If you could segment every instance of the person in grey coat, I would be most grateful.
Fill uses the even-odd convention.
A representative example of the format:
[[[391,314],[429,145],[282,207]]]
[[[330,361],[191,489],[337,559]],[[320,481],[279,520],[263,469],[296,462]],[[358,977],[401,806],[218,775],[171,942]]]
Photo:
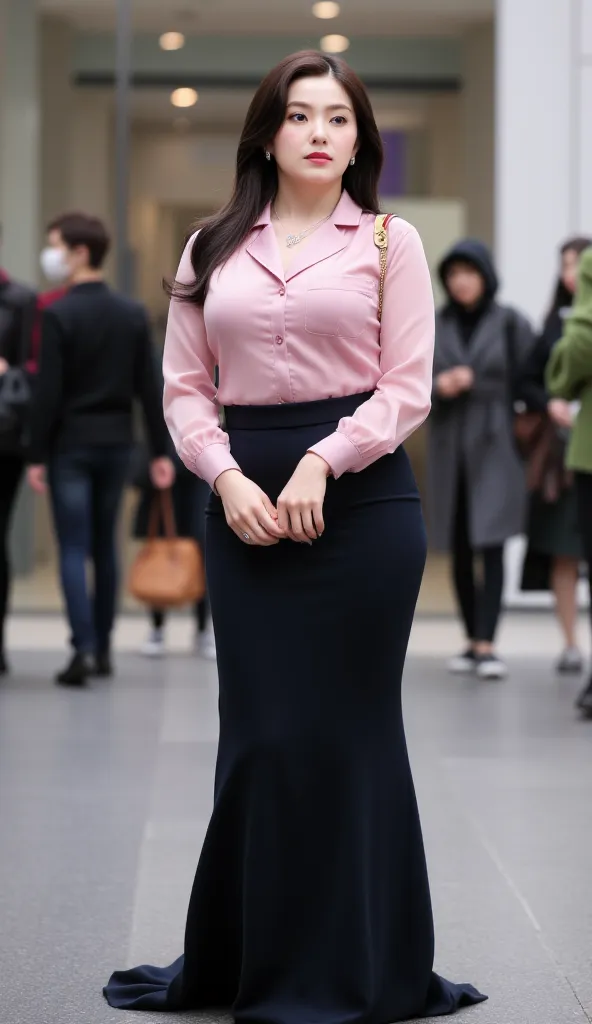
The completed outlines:
[[[451,671],[462,673],[476,672],[480,678],[504,678],[507,668],[495,653],[494,642],[502,604],[504,577],[504,542],[524,529],[526,506],[525,469],[515,446],[512,423],[513,403],[520,371],[535,341],[530,325],[521,314],[497,303],[498,278],[489,250],[477,240],[464,240],[455,245],[443,260],[438,271],[448,299],[437,315],[432,412],[428,422],[428,473],[431,510],[431,541],[435,549],[451,553],[454,587],[468,642],[467,650],[448,664]]]

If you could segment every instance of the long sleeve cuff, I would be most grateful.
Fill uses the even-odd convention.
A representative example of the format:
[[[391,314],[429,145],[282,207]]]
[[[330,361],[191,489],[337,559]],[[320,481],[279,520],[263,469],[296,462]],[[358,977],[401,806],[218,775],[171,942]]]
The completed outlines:
[[[231,454],[228,445],[224,443],[212,443],[204,448],[200,455],[195,460],[195,473],[207,482],[213,490],[216,480],[221,473],[232,469],[240,471],[240,467]]]
[[[330,467],[332,474],[336,479],[346,472],[361,468],[363,458],[355,445],[341,431],[336,431],[323,439],[308,450],[324,459]]]

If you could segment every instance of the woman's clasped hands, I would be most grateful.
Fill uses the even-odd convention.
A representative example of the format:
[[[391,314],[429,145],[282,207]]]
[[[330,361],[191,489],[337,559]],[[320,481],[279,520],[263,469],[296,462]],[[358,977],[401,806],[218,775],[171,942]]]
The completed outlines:
[[[218,477],[215,486],[222,501],[228,525],[244,543],[256,546],[272,546],[287,538],[295,542],[312,544],[324,532],[323,506],[330,467],[321,457],[308,452],[298,464],[292,476],[279,496],[276,508],[262,489],[238,470],[227,470]]]

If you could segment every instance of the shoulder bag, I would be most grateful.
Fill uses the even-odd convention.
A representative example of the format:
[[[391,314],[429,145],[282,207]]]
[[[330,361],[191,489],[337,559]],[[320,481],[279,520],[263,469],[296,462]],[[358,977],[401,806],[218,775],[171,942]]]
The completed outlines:
[[[378,315],[378,321],[381,322],[382,316],[384,292],[384,288],[386,276],[388,247],[388,222],[397,215],[391,214],[382,215],[376,215],[374,233],[374,242],[379,250],[380,269],[379,288]]]
[[[9,282],[4,289],[4,303],[0,311],[0,343],[3,330],[8,331],[13,317],[17,314],[21,314],[21,327],[19,340],[18,361],[15,365],[10,365],[4,374],[0,375],[0,451],[19,452],[24,446],[27,415],[31,401],[31,387],[26,365],[29,356],[36,312],[36,303],[34,295],[29,293],[18,285]],[[4,354],[0,345],[0,355]]]
[[[182,538],[177,535],[171,489],[156,492],[151,505],[147,540],[142,547],[131,566],[128,583],[129,591],[138,601],[152,608],[163,609],[193,603],[203,598],[206,588],[204,561],[200,547],[193,538]],[[164,536],[159,536],[161,521],[164,526]]]
[[[505,337],[506,355],[511,391],[511,407],[513,435],[517,449],[522,458],[529,459],[538,447],[547,425],[547,418],[544,413],[517,408],[516,396],[519,370],[517,355],[517,319],[513,310],[508,310],[505,326]]]

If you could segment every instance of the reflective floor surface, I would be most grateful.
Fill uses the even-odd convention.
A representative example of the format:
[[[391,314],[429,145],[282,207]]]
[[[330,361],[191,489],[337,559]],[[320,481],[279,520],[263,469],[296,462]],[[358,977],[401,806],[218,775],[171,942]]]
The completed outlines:
[[[160,662],[145,661],[121,642],[117,677],[108,682],[96,682],[85,692],[65,692],[54,687],[50,677],[61,663],[62,626],[56,621],[21,620],[13,627],[13,675],[0,683],[0,1019],[3,1024],[146,1024],[164,1017],[116,1012],[102,1002],[101,987],[112,969],[141,962],[168,963],[181,952],[187,898],[210,810],[217,727],[216,670],[212,664],[179,652]],[[549,663],[549,623],[544,617],[511,624],[509,681],[487,684],[448,678],[430,636],[454,648],[457,638],[452,625],[422,623],[413,643],[405,681],[406,721],[430,867],[437,932],[437,970],[458,981],[470,980],[490,995],[490,1001],[456,1018],[476,1024],[568,1024],[592,1020],[592,722],[581,721],[572,710],[577,680],[557,681]]]

